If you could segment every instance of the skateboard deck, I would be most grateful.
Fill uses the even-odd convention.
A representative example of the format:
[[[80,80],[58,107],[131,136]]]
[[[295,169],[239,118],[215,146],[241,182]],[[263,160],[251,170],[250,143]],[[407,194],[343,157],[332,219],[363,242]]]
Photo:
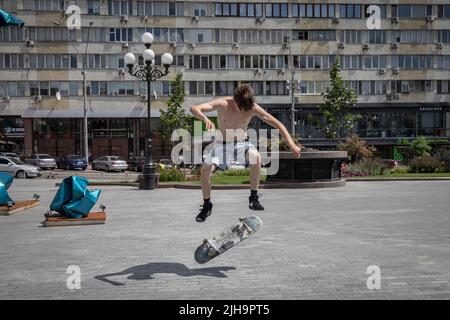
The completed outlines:
[[[195,250],[195,259],[198,263],[203,264],[216,257],[250,236],[260,229],[262,225],[262,220],[257,216],[239,217],[239,222],[226,229],[221,233],[210,239],[205,239],[201,245]]]

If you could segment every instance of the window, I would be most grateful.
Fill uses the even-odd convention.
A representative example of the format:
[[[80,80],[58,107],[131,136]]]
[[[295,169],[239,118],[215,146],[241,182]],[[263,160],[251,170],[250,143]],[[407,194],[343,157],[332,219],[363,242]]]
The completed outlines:
[[[142,1],[137,1],[137,14],[141,16],[151,16],[152,14],[152,2]]]
[[[415,18],[425,18],[427,14],[431,14],[430,12],[431,6],[421,5],[393,5],[392,8],[392,15],[401,18],[408,18],[406,19]]]
[[[127,1],[121,0],[123,1],[115,0],[109,0],[108,3],[108,9],[109,15],[132,15],[132,1]]]
[[[450,81],[448,80],[438,80],[437,83],[437,93],[440,94],[449,94],[450,92]]]
[[[381,43],[385,43],[385,31],[383,30],[368,30],[365,34],[365,42],[373,44]]]
[[[360,43],[361,41],[361,35],[360,30],[341,30],[340,33],[340,41],[343,43],[353,44]]]
[[[131,42],[133,38],[132,33],[133,29],[131,28],[111,28],[110,31],[109,41],[114,42]]]
[[[80,83],[78,82],[73,81],[69,82],[69,95],[72,96],[78,96],[79,94]]]
[[[438,42],[446,43],[450,43],[450,30],[440,30],[438,33]]]
[[[360,18],[362,17],[361,6],[362,5],[356,4],[342,4],[339,6],[340,16],[342,18]]]
[[[439,18],[443,18],[450,19],[450,4],[445,4],[447,5],[440,5],[436,6],[438,7],[437,15]]]
[[[91,15],[99,15],[100,13],[100,0],[88,0],[88,14]]]
[[[287,95],[288,93],[286,86],[286,82],[284,81],[266,81],[266,95]]]
[[[440,69],[450,69],[450,55],[438,55],[437,58],[437,68]]]
[[[194,16],[206,16],[207,14],[207,8],[206,4],[200,3],[196,3],[194,6]]]
[[[431,55],[393,55],[391,59],[391,64],[393,68],[408,69],[429,69],[433,68],[432,60],[433,60]]]

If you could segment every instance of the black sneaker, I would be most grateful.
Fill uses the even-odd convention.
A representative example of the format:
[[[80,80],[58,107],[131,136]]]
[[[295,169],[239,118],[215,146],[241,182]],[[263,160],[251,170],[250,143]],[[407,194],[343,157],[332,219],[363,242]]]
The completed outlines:
[[[213,206],[211,202],[207,203],[204,203],[201,207],[200,213],[196,216],[196,221],[199,222],[204,222],[208,216],[210,216],[212,212],[212,208]]]
[[[259,203],[259,199],[260,195],[249,196],[249,208],[253,210],[264,210],[264,207]]]

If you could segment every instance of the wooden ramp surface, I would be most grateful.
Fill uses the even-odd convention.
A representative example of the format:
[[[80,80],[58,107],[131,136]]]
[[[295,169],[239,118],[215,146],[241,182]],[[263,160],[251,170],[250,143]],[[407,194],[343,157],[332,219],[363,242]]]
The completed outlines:
[[[0,206],[0,215],[11,215],[39,205],[40,201],[38,200],[25,200],[21,201],[16,201],[14,205],[12,207],[8,208],[8,206]]]
[[[74,219],[76,218],[67,218],[63,216],[59,216],[47,217],[43,222],[43,227],[62,226],[71,226],[88,225],[101,224],[105,224],[106,218],[106,212],[90,212],[88,216],[84,218]]]

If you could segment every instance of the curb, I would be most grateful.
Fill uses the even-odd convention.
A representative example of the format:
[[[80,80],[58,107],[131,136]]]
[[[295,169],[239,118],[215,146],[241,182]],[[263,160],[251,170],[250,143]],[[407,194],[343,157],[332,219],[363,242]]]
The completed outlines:
[[[367,178],[346,178],[347,183],[348,182],[368,182],[387,181],[450,181],[450,177],[422,177],[424,178],[418,177],[399,177],[397,178],[375,178],[371,179]]]

